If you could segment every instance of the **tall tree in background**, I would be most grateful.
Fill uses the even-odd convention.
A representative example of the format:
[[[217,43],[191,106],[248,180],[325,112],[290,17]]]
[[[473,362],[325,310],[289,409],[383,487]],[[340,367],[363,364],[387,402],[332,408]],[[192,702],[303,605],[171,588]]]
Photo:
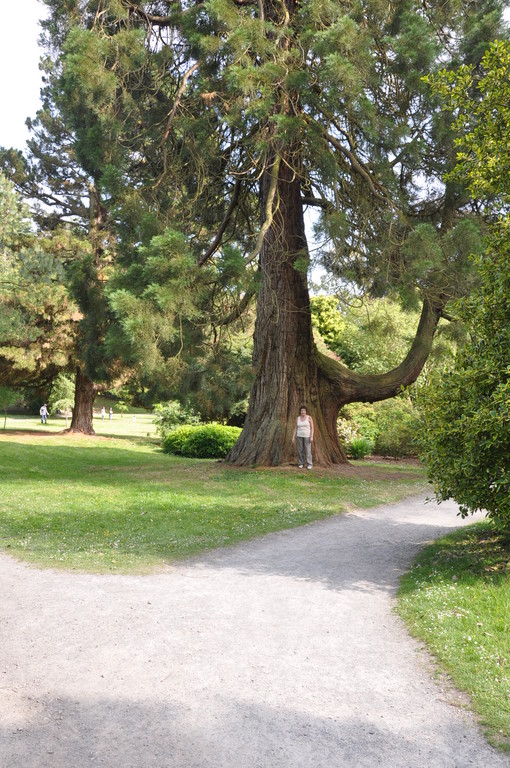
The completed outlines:
[[[0,172],[0,385],[12,387],[30,387],[47,390],[59,372],[67,367],[70,354],[73,348],[77,322],[77,310],[64,284],[64,272],[60,250],[55,243],[37,236],[26,205],[20,202],[11,183]]]
[[[79,33],[79,19],[61,3],[51,3],[52,14],[42,25],[44,85],[41,93],[42,107],[34,120],[28,121],[32,133],[26,158],[19,152],[2,150],[2,165],[22,195],[33,204],[33,217],[50,248],[58,249],[66,273],[61,275],[70,296],[77,306],[77,322],[68,351],[67,368],[74,367],[76,375],[75,401],[70,432],[93,433],[92,410],[98,382],[109,381],[115,369],[115,360],[105,349],[104,338],[112,317],[104,291],[115,252],[115,243],[109,227],[103,180],[120,153],[112,119],[115,103],[108,85],[108,75],[101,69],[99,81],[97,69],[82,69],[93,60],[84,50],[79,57],[72,42]]]
[[[429,352],[436,326],[449,299],[465,289],[468,255],[477,236],[465,189],[453,181],[443,187],[442,178],[454,160],[453,134],[421,78],[441,65],[477,64],[487,44],[500,30],[501,4],[495,0],[419,4],[413,0],[398,3],[273,0],[208,0],[194,4],[165,1],[93,0],[85,2],[46,0],[51,16],[45,27],[54,72],[50,71],[46,114],[63,126],[70,139],[69,152],[94,195],[92,239],[96,244],[86,283],[94,289],[79,300],[85,326],[96,314],[86,301],[98,297],[94,336],[98,355],[108,349],[101,279],[106,230],[115,233],[119,273],[110,300],[125,336],[133,341],[151,331],[156,348],[164,322],[149,321],[149,308],[164,315],[161,262],[151,235],[169,237],[169,228],[181,231],[180,260],[193,283],[197,270],[219,273],[227,246],[236,254],[238,286],[240,262],[250,277],[258,270],[257,316],[254,335],[254,379],[244,431],[229,458],[240,464],[278,464],[290,458],[293,423],[300,404],[305,401],[317,421],[316,460],[324,465],[346,460],[336,436],[336,416],[343,403],[385,399],[416,378]],[[353,372],[318,352],[313,342],[307,281],[309,258],[304,212],[309,206],[319,211],[315,238],[323,241],[319,259],[338,276],[376,295],[394,291],[409,302],[422,303],[421,321],[408,355],[395,370],[372,376]],[[88,376],[102,369],[85,343]],[[253,291],[248,280],[237,307],[240,312]]]

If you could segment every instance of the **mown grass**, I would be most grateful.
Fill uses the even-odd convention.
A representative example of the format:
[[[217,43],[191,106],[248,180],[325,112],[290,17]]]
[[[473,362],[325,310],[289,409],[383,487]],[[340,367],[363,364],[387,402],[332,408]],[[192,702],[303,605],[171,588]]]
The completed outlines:
[[[151,441],[31,434],[12,434],[0,433],[0,547],[25,560],[40,565],[103,572],[146,572],[188,555],[281,529],[297,526],[336,514],[349,507],[365,507],[392,502],[411,494],[422,493],[425,483],[420,467],[392,465],[388,468],[368,467],[335,473],[305,472],[298,470],[238,470],[214,461],[186,459],[164,455]]]
[[[480,717],[490,742],[510,752],[510,541],[495,530],[490,522],[483,522],[457,531],[436,542],[423,551],[412,570],[403,579],[399,596],[399,611],[414,635],[424,640],[458,688],[469,693],[473,707]]]
[[[97,435],[108,437],[143,437],[157,439],[156,425],[152,414],[145,412],[132,412],[124,414],[114,413],[111,421],[106,413],[105,420],[101,419],[100,411],[94,411],[93,426]],[[20,431],[26,432],[28,431],[43,434],[56,434],[66,429],[70,424],[70,418],[67,422],[64,416],[50,416],[46,424],[41,424],[40,416],[8,415],[6,421],[4,416],[0,414],[0,437]]]

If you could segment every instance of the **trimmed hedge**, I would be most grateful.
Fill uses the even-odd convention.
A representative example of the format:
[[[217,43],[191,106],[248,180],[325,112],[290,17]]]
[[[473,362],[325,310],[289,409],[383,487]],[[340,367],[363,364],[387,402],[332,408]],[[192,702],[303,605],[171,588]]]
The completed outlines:
[[[175,428],[165,436],[162,442],[163,452],[171,454],[194,458],[224,458],[235,444],[242,430],[237,427],[231,427],[218,424],[206,424],[204,425],[185,425]]]

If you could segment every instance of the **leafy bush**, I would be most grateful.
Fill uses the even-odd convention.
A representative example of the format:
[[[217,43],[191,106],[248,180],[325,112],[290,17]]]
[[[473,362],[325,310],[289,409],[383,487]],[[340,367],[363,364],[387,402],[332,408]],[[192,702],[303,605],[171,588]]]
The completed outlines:
[[[396,458],[417,455],[416,436],[420,426],[420,421],[418,413],[410,397],[404,394],[380,403],[368,404],[355,403],[345,407],[342,411],[338,430],[349,454],[351,445],[358,438],[364,438],[370,442],[375,453]]]
[[[360,459],[371,453],[373,449],[373,444],[369,439],[365,438],[356,438],[347,444],[346,448],[348,456],[353,459]]]
[[[427,462],[429,475],[434,483],[436,495],[439,500],[452,498],[459,504],[462,516],[483,509],[501,527],[510,530],[510,270],[510,225],[506,223],[493,232],[485,258],[477,260],[481,283],[480,288],[457,307],[471,329],[471,339],[450,372],[431,382],[429,388],[422,392],[418,402],[424,420],[420,441],[422,455]]]
[[[183,447],[193,428],[190,424],[186,426],[180,426],[175,428],[163,436],[162,445],[163,452],[171,454],[183,455]]]
[[[195,458],[224,458],[232,448],[241,433],[241,429],[237,427],[229,427],[217,424],[207,424],[203,425],[187,425],[176,427],[163,438],[163,452]]]
[[[378,424],[379,430],[375,442],[375,452],[381,455],[397,458],[417,455],[416,437],[420,427],[420,421],[418,413],[410,398],[405,396],[400,396],[379,404],[379,415]]]
[[[158,433],[163,437],[177,426],[186,424],[191,425],[196,425],[200,423],[200,418],[190,409],[184,408],[176,399],[165,403],[159,403],[154,406],[154,410],[155,416],[154,421],[156,425]]]
[[[367,438],[374,443],[379,431],[377,405],[358,403],[353,403],[343,408],[339,414],[338,425],[338,433],[343,443],[347,445],[354,439],[362,437]]]

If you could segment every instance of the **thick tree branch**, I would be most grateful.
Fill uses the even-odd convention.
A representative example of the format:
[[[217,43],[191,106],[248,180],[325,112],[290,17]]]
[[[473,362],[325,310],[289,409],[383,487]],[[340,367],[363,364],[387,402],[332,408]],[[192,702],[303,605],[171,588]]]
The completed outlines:
[[[166,16],[162,16],[151,14],[146,11],[142,8],[129,0],[123,0],[123,5],[128,9],[141,18],[145,20],[148,24],[160,27],[166,27],[174,25],[179,19],[190,13],[201,9],[205,7],[205,3],[200,2],[186,9],[177,9],[172,13]]]
[[[329,201],[323,198],[319,198],[312,196],[302,196],[302,201],[303,205],[321,208],[325,210],[334,210],[334,205]]]
[[[250,263],[260,254],[265,236],[269,230],[273,221],[274,216],[273,205],[277,190],[279,173],[281,162],[281,158],[278,154],[270,170],[270,181],[264,213],[264,221],[258,234],[256,246],[246,259],[246,264]]]
[[[426,298],[423,305],[417,332],[408,354],[400,365],[387,373],[374,375],[365,375],[354,372],[338,362],[318,352],[319,359],[318,363],[325,385],[336,400],[339,407],[351,402],[375,402],[395,396],[401,389],[413,383],[418,377],[430,353],[434,336],[439,320],[442,315],[442,306],[433,304]]]

